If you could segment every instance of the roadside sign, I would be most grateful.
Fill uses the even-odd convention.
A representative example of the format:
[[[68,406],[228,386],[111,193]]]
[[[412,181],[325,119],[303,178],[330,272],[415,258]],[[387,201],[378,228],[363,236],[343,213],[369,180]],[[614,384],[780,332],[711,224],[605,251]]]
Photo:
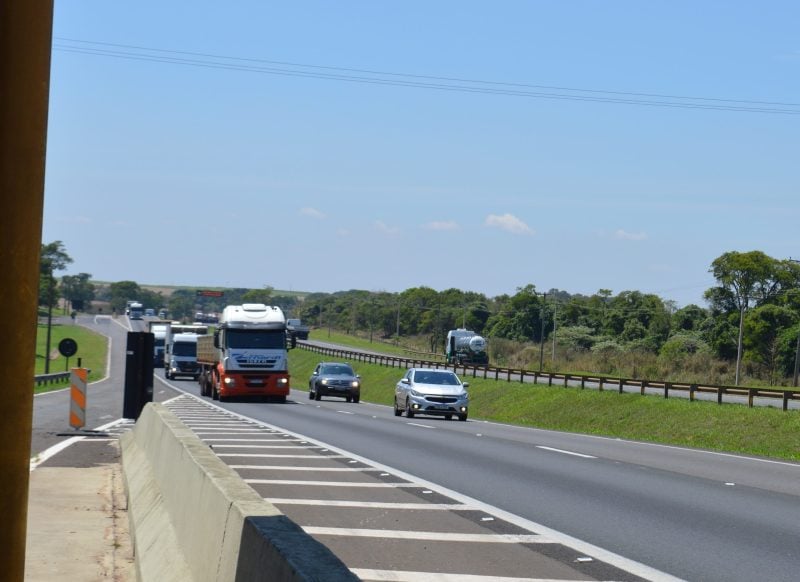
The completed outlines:
[[[58,350],[61,355],[67,358],[74,356],[77,352],[78,348],[77,342],[73,339],[69,338],[64,338],[59,342],[58,346]]]
[[[224,297],[224,291],[214,290],[196,290],[196,296],[201,297],[199,296],[206,297]]]

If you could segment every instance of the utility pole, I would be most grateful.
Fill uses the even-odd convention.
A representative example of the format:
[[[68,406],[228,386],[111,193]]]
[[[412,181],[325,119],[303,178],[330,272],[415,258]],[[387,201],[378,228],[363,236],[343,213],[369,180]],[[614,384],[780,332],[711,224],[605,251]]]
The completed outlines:
[[[541,325],[540,328],[540,353],[539,372],[543,371],[543,360],[544,338],[544,307],[546,300],[547,293],[542,293],[542,301],[539,312]]]
[[[556,330],[557,322],[556,324],[557,318],[557,304],[558,306],[557,299],[554,303],[554,315],[553,328],[552,351],[552,361],[555,362],[556,354]]]
[[[795,363],[794,367],[793,382],[793,387],[798,387],[798,374],[800,371],[800,333],[798,333],[798,337],[797,342]]]

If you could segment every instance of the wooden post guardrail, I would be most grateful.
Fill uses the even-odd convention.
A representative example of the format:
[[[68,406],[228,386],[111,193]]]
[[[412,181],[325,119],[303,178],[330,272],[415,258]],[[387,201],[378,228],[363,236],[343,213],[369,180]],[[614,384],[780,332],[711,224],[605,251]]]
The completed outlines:
[[[746,396],[748,406],[753,408],[755,397],[781,400],[781,409],[788,412],[789,400],[800,400],[800,390],[766,389],[717,385],[706,385],[694,383],[680,383],[642,379],[610,378],[602,376],[596,376],[533,371],[523,369],[517,370],[499,367],[483,366],[483,378],[487,379],[493,370],[494,380],[498,381],[501,373],[505,373],[505,380],[510,383],[512,375],[518,375],[520,382],[525,383],[525,377],[532,378],[535,385],[546,376],[548,386],[553,386],[553,379],[563,379],[566,388],[570,381],[580,381],[580,387],[585,388],[587,382],[596,382],[602,392],[606,384],[617,384],[619,394],[624,393],[626,387],[638,387],[640,395],[645,395],[647,388],[655,389],[662,388],[665,399],[669,398],[671,392],[675,390],[688,391],[689,401],[695,401],[698,392],[707,392],[716,393],[717,404],[723,404],[723,395]],[[310,345],[304,342],[297,342],[298,346],[320,354],[333,355],[340,358],[348,358],[395,367],[395,363],[399,367],[430,367],[450,369],[450,365],[441,362],[420,360],[416,358],[411,359]],[[477,366],[468,366],[462,363],[461,368],[464,376],[471,368],[473,377],[477,377]],[[453,371],[458,372],[459,364],[452,364]]]

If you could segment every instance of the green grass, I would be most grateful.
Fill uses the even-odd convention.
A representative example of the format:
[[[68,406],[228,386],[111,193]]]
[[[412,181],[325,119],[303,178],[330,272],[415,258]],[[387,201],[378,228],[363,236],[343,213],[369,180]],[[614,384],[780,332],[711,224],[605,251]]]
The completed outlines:
[[[392,355],[400,356],[408,358],[412,357],[413,351],[400,345],[396,345],[386,342],[374,340],[370,343],[369,339],[341,333],[332,330],[329,335],[327,328],[320,328],[310,330],[309,339],[321,342],[328,342],[342,346],[346,346],[356,348],[360,350],[372,351]],[[432,360],[440,359],[443,360],[443,356],[438,358],[430,355],[424,355],[425,359]],[[376,333],[373,338],[378,338]]]
[[[681,398],[665,399],[659,397],[529,384],[464,377],[470,384],[470,418],[489,420],[517,425],[738,453],[800,461],[800,412],[761,407],[749,408],[743,405],[690,401]],[[357,373],[362,376],[361,400],[391,405],[394,386],[404,373],[402,369],[351,361]],[[304,388],[314,366],[328,357],[299,348],[290,352],[290,370],[296,387]]]
[[[107,351],[108,341],[106,337],[79,326],[68,324],[53,324],[51,328],[51,353],[57,352],[59,342],[64,338],[71,338],[75,340],[78,346],[78,353],[69,359],[69,367],[76,367],[78,358],[81,358],[83,367],[91,369],[88,380],[90,382],[98,380],[106,375]],[[37,331],[35,375],[44,374],[45,366],[47,325],[39,325]],[[57,358],[50,361],[50,373],[66,372],[67,360],[59,354]],[[34,393],[46,392],[62,388],[69,385],[69,380],[59,383],[54,383],[43,386],[34,387]]]

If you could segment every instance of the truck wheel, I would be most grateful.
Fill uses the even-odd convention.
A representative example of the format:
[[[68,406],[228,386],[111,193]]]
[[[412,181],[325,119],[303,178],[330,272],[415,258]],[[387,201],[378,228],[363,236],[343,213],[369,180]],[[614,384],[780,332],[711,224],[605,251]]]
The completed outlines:
[[[212,384],[212,392],[211,397],[212,395],[212,400],[220,400],[219,393],[215,384]]]

